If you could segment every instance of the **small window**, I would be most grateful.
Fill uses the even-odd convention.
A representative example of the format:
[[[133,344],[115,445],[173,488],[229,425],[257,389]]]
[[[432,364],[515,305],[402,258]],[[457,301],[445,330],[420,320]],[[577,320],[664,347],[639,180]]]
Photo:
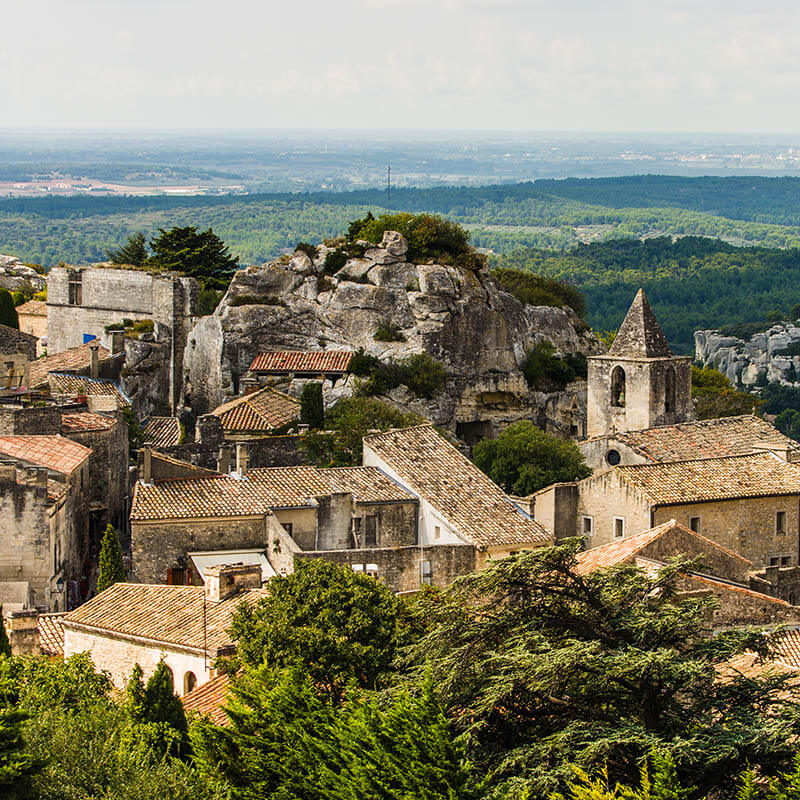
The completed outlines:
[[[293,536],[293,524],[291,523],[282,523],[282,525],[285,531],[289,536]]]
[[[509,556],[513,556],[518,555],[520,551],[518,550],[510,550],[509,552]]]
[[[606,460],[609,465],[615,466],[619,464],[621,460],[621,456],[619,452],[614,449],[610,449],[606,454]]]
[[[590,516],[582,516],[582,523],[581,528],[583,536],[590,537],[593,535],[593,518]]]
[[[786,511],[778,511],[776,514],[776,534],[786,534]]]
[[[699,533],[700,531],[700,517],[691,517],[689,522],[689,526],[692,531]]]
[[[782,556],[780,560],[780,566],[791,566],[791,560],[792,562],[791,556]]]
[[[366,517],[365,522],[365,528],[364,547],[377,547],[377,516],[371,515]]]
[[[773,567],[774,566],[779,566],[779,557],[775,556],[769,558],[769,566]]]
[[[665,375],[665,411],[668,413],[674,412],[676,405],[676,374],[674,366],[669,366]]]
[[[188,694],[190,692],[196,687],[197,681],[196,677],[193,672],[189,671],[184,674],[184,694]]]
[[[441,527],[437,525],[434,528],[434,538],[435,540],[439,540],[441,536]]]
[[[623,369],[619,366],[615,366],[612,371],[611,376],[611,405],[615,407],[625,407],[626,403],[625,390],[626,377]]]
[[[364,568],[364,565],[360,563],[356,564],[355,563],[350,565],[353,571],[359,572],[363,572]]]
[[[432,580],[432,567],[430,561],[423,561],[421,567],[421,584],[431,584]]]
[[[374,578],[378,578],[378,564],[368,563],[366,566],[366,574]]]
[[[81,305],[82,301],[82,272],[77,270],[70,270],[68,274],[68,305]]]
[[[621,517],[614,517],[614,523],[613,521],[614,531],[614,538],[623,538],[625,535],[625,519]]]

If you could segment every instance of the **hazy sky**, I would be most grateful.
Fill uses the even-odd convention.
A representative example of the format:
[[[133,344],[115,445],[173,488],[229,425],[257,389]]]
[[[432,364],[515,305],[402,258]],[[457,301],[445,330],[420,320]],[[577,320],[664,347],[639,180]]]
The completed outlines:
[[[0,125],[199,127],[442,128],[523,130],[800,132],[800,4],[795,0],[402,0],[46,0],[21,3],[2,3],[3,43],[0,71]]]

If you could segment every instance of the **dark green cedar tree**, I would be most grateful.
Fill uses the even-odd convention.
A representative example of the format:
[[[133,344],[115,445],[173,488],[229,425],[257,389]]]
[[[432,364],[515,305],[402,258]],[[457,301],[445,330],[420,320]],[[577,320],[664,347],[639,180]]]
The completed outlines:
[[[99,557],[99,568],[97,584],[97,593],[101,592],[117,582],[125,582],[126,576],[122,553],[116,529],[109,523],[106,528],[102,541]]]

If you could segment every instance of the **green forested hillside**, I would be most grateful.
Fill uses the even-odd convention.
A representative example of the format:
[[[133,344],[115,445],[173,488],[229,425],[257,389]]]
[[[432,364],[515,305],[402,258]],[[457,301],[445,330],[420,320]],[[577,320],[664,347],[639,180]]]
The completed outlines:
[[[496,259],[496,266],[528,270],[571,282],[584,293],[588,308],[587,318],[596,330],[610,330],[618,327],[637,289],[643,287],[670,343],[680,352],[693,352],[693,330],[737,323],[762,321],[770,311],[788,312],[800,299],[800,249],[738,248],[718,240],[688,237],[672,242],[671,238],[661,237],[644,241],[620,240],[582,245],[562,253],[538,249],[518,249]]]

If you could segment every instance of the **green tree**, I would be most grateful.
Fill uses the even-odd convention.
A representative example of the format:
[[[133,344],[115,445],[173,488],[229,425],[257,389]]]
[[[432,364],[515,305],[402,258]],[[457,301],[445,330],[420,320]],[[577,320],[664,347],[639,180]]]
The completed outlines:
[[[422,418],[412,413],[405,413],[374,398],[362,397],[353,397],[340,400],[326,415],[326,432],[309,433],[301,439],[301,446],[309,461],[319,466],[353,466],[361,464],[362,450],[362,439],[371,430],[383,430],[413,426],[425,422]]]
[[[323,428],[325,424],[325,418],[322,387],[321,382],[307,382],[303,387],[300,400],[301,404],[300,418],[302,423],[308,425],[311,430],[318,430]]]
[[[478,442],[473,449],[473,459],[476,465],[508,493],[524,496],[556,482],[580,480],[590,475],[591,471],[586,465],[579,449],[570,441],[557,439],[538,428],[530,421],[524,420],[515,423],[504,429],[496,439],[489,439]]]
[[[776,428],[785,435],[797,441],[800,441],[800,411],[793,409],[785,409],[776,416],[774,423]]]
[[[99,557],[99,568],[97,584],[98,594],[115,583],[125,581],[126,577],[122,553],[120,546],[117,532],[113,526],[109,523],[106,528],[102,541]]]
[[[234,682],[229,707],[230,725],[223,727],[201,724],[192,730],[192,744],[201,770],[211,778],[222,778],[228,785],[232,800],[252,800],[269,797],[297,800],[358,800],[381,797],[385,800],[468,800],[479,797],[461,746],[453,740],[450,727],[428,684],[416,695],[403,690],[385,698],[351,689],[343,702],[337,705],[319,691],[309,676],[298,667],[275,671],[265,665],[248,671]]]
[[[135,232],[129,236],[126,244],[116,250],[109,250],[107,254],[108,260],[112,263],[120,265],[130,265],[139,267],[145,264],[149,255],[146,243],[146,238],[143,232]]]
[[[211,228],[201,232],[194,226],[176,227],[166,230],[159,227],[159,236],[149,241],[153,253],[147,262],[168,270],[177,271],[200,280],[204,286],[219,289],[226,289],[232,273],[237,267],[240,258],[231,256],[228,248],[222,240],[214,234]]]
[[[446,714],[469,739],[468,756],[490,777],[492,796],[542,798],[564,787],[573,777],[572,765],[579,765],[590,774],[608,765],[610,781],[631,784],[637,780],[642,759],[654,750],[671,755],[677,769],[673,782],[695,786],[694,798],[729,790],[749,762],[763,775],[774,775],[790,764],[800,722],[786,693],[788,675],[718,677],[717,668],[745,649],[764,654],[766,642],[759,630],[728,631],[712,636],[708,627],[713,598],[680,598],[682,571],[699,568],[697,562],[675,562],[653,574],[628,564],[583,575],[576,567],[580,541],[575,540],[491,563],[487,568],[464,577],[427,603],[428,632],[410,649],[410,662],[431,675]]]
[[[398,599],[384,585],[372,578],[321,559],[307,560],[300,559],[291,575],[273,578],[267,585],[267,596],[253,605],[241,604],[233,617],[231,631],[237,643],[237,657],[246,665],[266,664],[278,668],[299,664],[309,671],[315,683],[326,687],[333,694],[340,694],[350,680],[364,687],[374,687],[389,668],[403,633]]]
[[[27,718],[24,713],[10,709],[0,709],[0,793],[6,798],[26,797],[31,777],[41,770],[42,762],[37,761],[27,748],[23,736],[23,725]]]
[[[19,323],[18,316],[11,293],[6,288],[0,288],[0,325],[4,325],[11,328],[19,329]]]
[[[145,433],[143,428],[139,422],[135,412],[131,406],[125,406],[120,413],[127,426],[128,442],[130,459],[134,461],[137,451],[142,447],[145,442]]]
[[[746,392],[737,391],[725,375],[712,367],[701,368],[692,364],[691,372],[692,396],[696,406],[698,419],[710,419],[754,413],[763,403],[758,397]]]
[[[3,607],[0,602],[0,657],[5,656],[11,656],[11,648],[5,626],[5,618],[3,614]]]
[[[184,709],[179,697],[175,693],[172,672],[162,659],[145,685],[141,703],[141,721],[152,723],[163,723],[181,733],[187,733],[187,724]]]
[[[199,293],[197,311],[198,316],[206,316],[212,314],[215,310],[222,298],[224,293],[210,287],[203,287]]]
[[[126,684],[125,697],[125,706],[132,719],[139,721],[144,721],[144,716],[145,685],[143,678],[143,671],[140,665],[136,663]]]

